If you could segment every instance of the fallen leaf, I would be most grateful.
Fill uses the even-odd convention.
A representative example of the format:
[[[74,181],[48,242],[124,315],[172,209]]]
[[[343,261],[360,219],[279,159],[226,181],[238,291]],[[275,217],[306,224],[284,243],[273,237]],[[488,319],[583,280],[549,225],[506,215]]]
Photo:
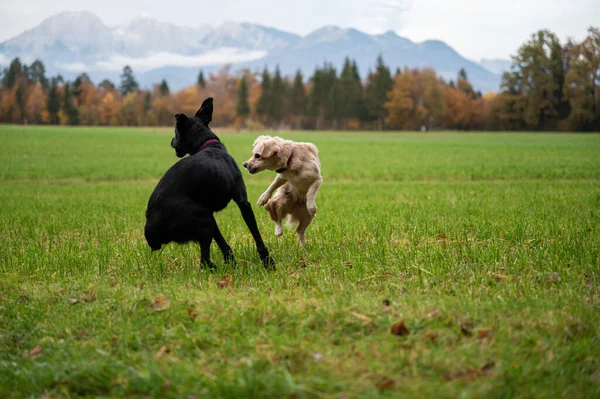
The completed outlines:
[[[439,314],[441,312],[437,309],[434,309],[430,311],[427,315],[428,318],[431,318]]]
[[[228,287],[232,285],[232,281],[231,277],[227,276],[223,276],[217,283],[218,288],[222,289]]]
[[[460,325],[460,329],[464,336],[470,336],[472,335],[472,331],[471,326],[465,323],[463,323]]]
[[[400,321],[393,325],[391,329],[392,334],[399,336],[401,336],[409,334],[409,331],[405,325],[404,321]]]
[[[171,352],[166,346],[162,346],[156,354],[157,359],[158,358],[161,358],[166,356]]]
[[[196,312],[195,311],[193,307],[190,307],[187,311],[189,318],[193,320],[197,317],[198,317],[198,313]]]
[[[353,266],[354,265],[350,262],[344,262],[344,266],[349,267],[347,268],[352,268]]]
[[[375,384],[376,388],[380,390],[392,389],[395,385],[395,381],[391,379],[387,378],[385,378]]]
[[[118,343],[118,337],[112,337],[111,342],[114,346],[115,345]]]
[[[477,338],[480,339],[491,337],[492,334],[490,330],[483,329],[479,329],[477,333]]]
[[[361,314],[356,312],[350,311],[349,313],[353,316],[364,321],[367,325],[368,324],[372,322],[372,319],[367,316]]]
[[[429,332],[423,335],[424,340],[426,338],[427,338],[431,340],[432,342],[436,342],[438,338],[438,334]]]
[[[468,370],[464,371],[459,371],[453,374],[449,373],[448,372],[445,376],[445,380],[447,381],[456,380],[472,380],[478,377],[479,373],[475,370]]]
[[[485,364],[481,367],[481,370],[484,375],[487,375],[488,372],[495,367],[495,362],[492,361]]]
[[[438,234],[438,237],[441,239],[447,239],[448,237],[444,231],[440,231]]]
[[[169,301],[166,297],[162,296],[159,296],[155,297],[151,306],[152,310],[157,311],[163,311],[169,308]]]
[[[21,292],[20,296],[19,297],[20,300],[28,302],[30,299],[28,295],[24,292]]]
[[[382,303],[383,303],[383,306],[388,307],[389,307],[391,303],[390,302],[388,299],[384,299]]]
[[[40,345],[36,345],[34,348],[29,351],[25,351],[24,356],[33,358],[39,356],[42,352],[42,348]]]

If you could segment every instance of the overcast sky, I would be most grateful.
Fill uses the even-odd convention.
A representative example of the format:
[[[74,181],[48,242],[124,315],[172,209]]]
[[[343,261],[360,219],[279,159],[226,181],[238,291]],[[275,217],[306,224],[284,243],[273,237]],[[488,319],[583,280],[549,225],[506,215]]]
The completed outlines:
[[[500,1],[480,0],[291,0],[171,0],[167,1],[135,0],[0,0],[0,41],[3,41],[37,25],[45,18],[61,11],[73,11],[86,10],[95,13],[109,26],[125,24],[143,13],[161,21],[191,26],[198,26],[206,23],[217,26],[226,21],[249,22],[256,23],[303,35],[325,25],[336,25],[342,27],[353,27],[368,33],[380,33],[390,30],[417,42],[429,39],[439,39],[446,42],[467,58],[478,61],[482,58],[508,58],[534,31],[545,28],[555,32],[563,42],[568,36],[578,40],[585,36],[587,26],[600,26],[600,0],[504,0]]]

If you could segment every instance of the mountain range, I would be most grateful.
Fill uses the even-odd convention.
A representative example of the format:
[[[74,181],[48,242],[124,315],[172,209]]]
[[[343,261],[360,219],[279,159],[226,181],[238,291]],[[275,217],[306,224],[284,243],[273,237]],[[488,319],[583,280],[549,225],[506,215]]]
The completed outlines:
[[[480,91],[498,90],[501,73],[511,65],[508,60],[484,60],[480,63],[466,59],[443,41],[432,40],[416,43],[391,31],[377,35],[370,35],[351,28],[345,29],[328,25],[304,36],[250,23],[227,22],[217,27],[206,25],[195,27],[185,27],[163,22],[144,16],[133,19],[128,25],[112,27],[106,25],[94,13],[83,12],[62,12],[46,19],[37,26],[1,43],[0,48],[0,66],[4,67],[17,55],[27,64],[38,58],[45,63],[48,75],[60,74],[69,79],[85,71],[96,82],[108,78],[118,83],[120,74],[125,65],[130,65],[142,86],[149,87],[165,78],[173,90],[194,83],[200,69],[208,73],[216,71],[225,64],[232,64],[234,70],[245,67],[260,71],[266,66],[272,71],[278,64],[284,75],[292,75],[299,68],[305,77],[311,76],[316,67],[327,61],[340,69],[346,56],[355,60],[363,77],[374,67],[377,56],[381,54],[385,62],[393,71],[398,67],[433,67],[439,75],[447,79],[455,79],[460,68],[464,68],[474,87]]]

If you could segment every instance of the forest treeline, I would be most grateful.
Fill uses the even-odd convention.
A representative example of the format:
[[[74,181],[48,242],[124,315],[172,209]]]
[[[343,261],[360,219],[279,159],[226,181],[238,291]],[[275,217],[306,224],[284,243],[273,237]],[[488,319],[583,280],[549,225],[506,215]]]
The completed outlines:
[[[484,93],[474,90],[465,71],[459,71],[455,79],[444,80],[431,68],[390,70],[380,55],[363,81],[355,62],[348,58],[339,72],[331,63],[316,68],[312,76],[305,78],[299,71],[292,77],[283,76],[278,67],[257,72],[246,69],[233,72],[231,66],[225,66],[217,73],[206,75],[200,70],[196,82],[176,92],[171,91],[166,81],[159,82],[150,90],[141,89],[131,68],[126,65],[119,82],[104,81],[94,83],[85,72],[70,82],[59,76],[47,77],[44,63],[38,59],[28,66],[16,58],[2,72],[0,80],[0,123],[17,123],[79,125],[173,126],[173,114],[182,112],[192,116],[204,98],[212,95],[218,104],[215,110],[214,125],[253,129],[344,129],[411,130],[426,129],[481,130],[600,131],[600,29],[591,27],[582,42],[569,41],[562,45],[554,33],[546,30],[539,31],[520,47],[512,58],[511,70],[503,74],[499,92]]]

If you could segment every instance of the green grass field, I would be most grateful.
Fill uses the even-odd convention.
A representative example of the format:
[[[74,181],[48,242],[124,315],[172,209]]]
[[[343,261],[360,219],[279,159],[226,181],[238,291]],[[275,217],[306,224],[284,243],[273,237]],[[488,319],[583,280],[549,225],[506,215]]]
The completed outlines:
[[[71,128],[0,126],[0,397],[108,397],[239,398],[246,397],[331,398],[399,397],[500,398],[600,398],[600,135],[477,133],[375,133],[307,132],[283,133],[288,138],[314,142],[320,149],[324,181],[317,197],[318,217],[307,232],[308,244],[304,250],[289,227],[281,240],[273,235],[273,225],[262,208],[253,207],[263,236],[279,268],[276,273],[264,271],[238,209],[233,203],[216,217],[240,264],[235,270],[225,265],[215,244],[211,255],[218,268],[213,274],[199,267],[199,247],[170,245],[157,253],[150,252],[143,235],[147,200],[162,174],[177,160],[169,145],[173,129]],[[251,144],[258,133],[220,135],[239,165],[250,156]],[[274,173],[244,174],[252,204],[273,179]],[[409,334],[393,335],[392,326],[402,320]],[[233,283],[220,289],[218,281],[226,274]]]

